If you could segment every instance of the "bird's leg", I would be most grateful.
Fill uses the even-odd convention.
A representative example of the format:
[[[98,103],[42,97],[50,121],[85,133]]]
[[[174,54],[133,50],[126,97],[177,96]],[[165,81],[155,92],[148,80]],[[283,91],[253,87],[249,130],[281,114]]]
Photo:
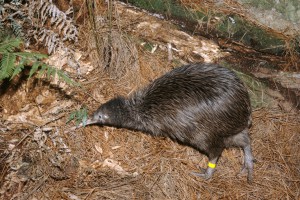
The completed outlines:
[[[193,175],[201,177],[205,179],[206,180],[210,179],[213,175],[214,174],[216,165],[219,157],[214,157],[213,159],[209,159],[208,166],[205,172],[205,173],[192,172]]]
[[[253,160],[254,160],[253,158],[250,144],[248,145],[243,147],[244,155],[244,162],[243,167],[241,171],[241,173],[245,173],[248,172],[248,178],[247,178],[249,183],[251,183],[253,179]]]

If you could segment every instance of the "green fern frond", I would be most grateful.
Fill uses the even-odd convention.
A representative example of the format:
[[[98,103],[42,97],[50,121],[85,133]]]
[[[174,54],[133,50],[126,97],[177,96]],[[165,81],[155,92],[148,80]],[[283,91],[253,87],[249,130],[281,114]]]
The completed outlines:
[[[14,65],[16,61],[16,56],[12,53],[4,53],[3,55],[2,53],[2,58],[0,62],[0,80],[10,77],[13,73],[14,69]]]
[[[38,62],[34,63],[31,69],[29,75],[29,79],[34,73],[38,72],[38,77],[42,78],[40,77],[46,76],[48,80],[49,79],[55,77],[55,75],[57,75],[59,79],[70,85],[79,86],[79,84],[74,81],[63,71],[51,66],[41,62]]]
[[[10,78],[10,81],[12,79],[24,69],[24,65],[19,65],[15,67],[13,73]]]
[[[22,42],[21,39],[17,38],[7,38],[2,42],[0,44],[0,54],[6,53],[10,53],[12,52],[21,45]]]
[[[84,127],[85,126],[87,121],[88,116],[88,112],[86,107],[84,107],[80,109],[72,112],[69,117],[69,118],[66,123],[68,123],[73,120],[75,120],[77,126],[78,125],[81,123],[82,123]]]
[[[29,59],[36,59],[34,60],[38,59],[41,59],[48,58],[48,55],[39,53],[29,52],[16,52],[15,55],[17,55],[17,56]]]
[[[0,43],[0,81],[6,78],[10,78],[11,79],[21,72],[25,66],[32,66],[29,73],[29,79],[34,75],[32,74],[38,73],[38,77],[46,77],[47,79],[51,79],[57,75],[59,79],[65,82],[70,85],[78,86],[79,84],[76,83],[64,73],[64,71],[55,68],[39,60],[49,57],[47,55],[38,53],[26,52],[14,52],[20,45],[22,43],[20,39],[14,38],[8,38]],[[16,61],[18,57],[18,62]]]
[[[80,84],[72,80],[65,72],[61,70],[57,70],[57,74],[59,78],[65,82],[70,85],[79,86],[80,86]]]
[[[37,62],[33,63],[33,64],[30,71],[29,76],[30,79],[34,73],[37,72],[38,69],[41,64],[40,62]]]
[[[18,75],[24,68],[26,64],[27,66],[28,61],[29,60],[25,58],[21,58],[21,59],[18,64],[18,65],[15,66],[14,69],[13,73],[10,78],[11,81],[16,75]]]
[[[44,76],[46,69],[47,71],[47,67],[48,65],[44,63],[42,63],[40,67],[41,67],[38,72],[38,77],[41,77],[39,78],[43,77],[43,74]]]
[[[47,79],[51,79],[50,78],[55,76],[56,74],[56,68],[52,67],[48,67],[47,70]]]

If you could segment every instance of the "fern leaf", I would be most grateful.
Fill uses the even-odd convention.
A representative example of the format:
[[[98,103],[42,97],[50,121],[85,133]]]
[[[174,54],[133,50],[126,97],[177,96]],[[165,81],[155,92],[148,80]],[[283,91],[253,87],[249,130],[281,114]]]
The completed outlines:
[[[44,75],[46,70],[47,70],[47,67],[48,65],[44,63],[41,65],[41,69],[39,71],[39,76],[40,78]]]
[[[22,42],[21,39],[17,38],[10,38],[6,39],[2,42],[0,44],[0,54],[6,53],[13,52],[15,48],[18,48]]]
[[[70,115],[67,121],[66,120],[66,124],[67,124],[74,119],[75,119],[76,113],[76,111],[73,111]]]
[[[13,73],[15,66],[16,56],[14,54],[10,53],[4,53],[6,54],[2,54],[2,57],[0,65],[0,80],[2,80],[11,76]]]
[[[47,79],[50,79],[50,77],[54,77],[56,73],[56,68],[49,66],[47,68]]]
[[[27,64],[28,60],[24,58],[22,58],[17,66],[15,66],[14,70],[10,78],[10,80],[11,80],[25,68],[23,67]]]
[[[70,85],[79,86],[79,83],[74,82],[70,77],[61,70],[57,70],[57,73],[58,77],[68,84]]]
[[[48,58],[48,55],[39,53],[27,52],[16,52],[15,55],[22,57],[24,57],[30,59],[32,58],[37,59],[41,59]]]
[[[40,61],[40,60],[48,57],[47,55],[39,53],[25,52],[14,52],[17,47],[22,43],[20,39],[16,38],[7,38],[2,42],[0,44],[0,81],[6,78],[13,78],[23,70],[25,65],[32,65],[29,75],[29,79],[38,71],[39,79],[45,75],[48,79],[56,75],[65,82],[70,85],[80,85],[75,82],[70,78],[61,70],[59,70],[47,64]],[[18,57],[19,62],[16,62]]]
[[[12,76],[11,74],[10,80],[11,80],[24,69],[24,65],[19,65],[17,66],[16,66],[14,70]]]
[[[70,114],[69,118],[66,123],[68,123],[73,120],[75,120],[77,126],[78,125],[82,122],[83,124],[83,126],[85,126],[87,121],[88,115],[88,113],[86,107],[82,108],[78,110],[74,111]]]
[[[32,76],[38,69],[41,64],[40,62],[34,62],[29,73],[29,78],[33,77]]]

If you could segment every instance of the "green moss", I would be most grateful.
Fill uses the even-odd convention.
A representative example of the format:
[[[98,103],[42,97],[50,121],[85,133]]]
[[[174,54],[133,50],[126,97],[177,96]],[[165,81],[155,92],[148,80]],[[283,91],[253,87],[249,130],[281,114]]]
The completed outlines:
[[[284,52],[285,48],[285,41],[270,34],[264,30],[244,20],[237,16],[224,16],[222,21],[216,26],[216,30],[218,31],[220,35],[224,37],[228,37],[236,41],[241,42],[245,44],[261,51],[276,54],[280,54]]]
[[[270,10],[274,9],[278,12],[282,14],[286,19],[296,23],[299,22],[300,18],[300,1],[298,0],[252,0],[240,0],[238,1],[243,3],[243,4],[258,8],[264,10]]]
[[[255,49],[263,52],[281,55],[286,51],[285,42],[283,39],[273,35],[260,27],[250,23],[250,22],[244,20],[236,15],[232,15],[228,16],[221,13],[216,13],[205,15],[201,10],[195,11],[183,6],[179,0],[128,0],[128,2],[136,6],[147,10],[151,12],[162,14],[168,18],[176,19],[185,22],[189,22],[186,24],[189,24],[186,28],[191,31],[193,31],[195,27],[194,27],[200,20],[203,24],[208,23],[208,19],[212,17],[211,15],[215,16],[222,19],[212,30],[212,34],[216,33],[219,36],[226,38],[230,38],[236,42],[240,42]],[[287,5],[286,1],[281,2],[278,4],[273,0],[239,0],[245,3],[249,3],[251,5],[265,9],[270,8],[271,10],[275,6],[279,9],[287,9],[284,7],[280,8],[281,5]],[[299,0],[291,0],[293,6],[300,6]],[[295,50],[300,48],[295,46]],[[299,13],[300,16],[300,10]]]
[[[273,0],[239,0],[242,2],[251,6],[256,7],[262,9],[271,9],[275,6],[276,2]]]
[[[198,22],[196,21],[200,19],[208,21],[206,15],[200,11],[193,12],[182,6],[178,1],[174,0],[128,0],[129,3],[136,6],[147,10],[151,12],[159,13],[165,15],[166,17],[170,17],[180,19],[188,20],[194,22]]]

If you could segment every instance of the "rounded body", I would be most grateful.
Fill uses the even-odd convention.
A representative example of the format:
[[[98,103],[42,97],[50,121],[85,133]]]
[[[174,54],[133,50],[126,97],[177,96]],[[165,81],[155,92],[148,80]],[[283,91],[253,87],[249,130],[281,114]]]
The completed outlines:
[[[248,127],[251,121],[251,109],[250,102],[247,90],[243,84],[235,74],[230,70],[215,64],[192,64],[176,68],[155,80],[143,89],[137,91],[132,95],[127,98],[119,97],[115,98],[104,104],[95,112],[94,119],[96,121],[99,115],[103,116],[102,121],[97,120],[99,124],[132,129],[142,131],[157,136],[163,136],[168,137],[183,144],[191,146],[207,154],[217,147],[222,148],[233,145],[228,138],[239,133]]]
[[[234,146],[243,148],[244,152],[244,166],[242,171],[248,171],[248,181],[251,182],[253,175],[253,159],[248,128],[251,124],[251,109],[250,102],[247,90],[241,81],[232,71],[215,64],[192,64],[176,68],[155,80],[143,89],[137,91],[128,97],[117,97],[103,104],[99,108],[94,114],[92,119],[88,121],[88,124],[98,124],[131,129],[141,131],[156,136],[164,136],[169,138],[182,144],[190,146],[207,155],[209,159],[208,168],[204,174],[195,173],[207,179],[213,176],[215,166],[224,148]]]

